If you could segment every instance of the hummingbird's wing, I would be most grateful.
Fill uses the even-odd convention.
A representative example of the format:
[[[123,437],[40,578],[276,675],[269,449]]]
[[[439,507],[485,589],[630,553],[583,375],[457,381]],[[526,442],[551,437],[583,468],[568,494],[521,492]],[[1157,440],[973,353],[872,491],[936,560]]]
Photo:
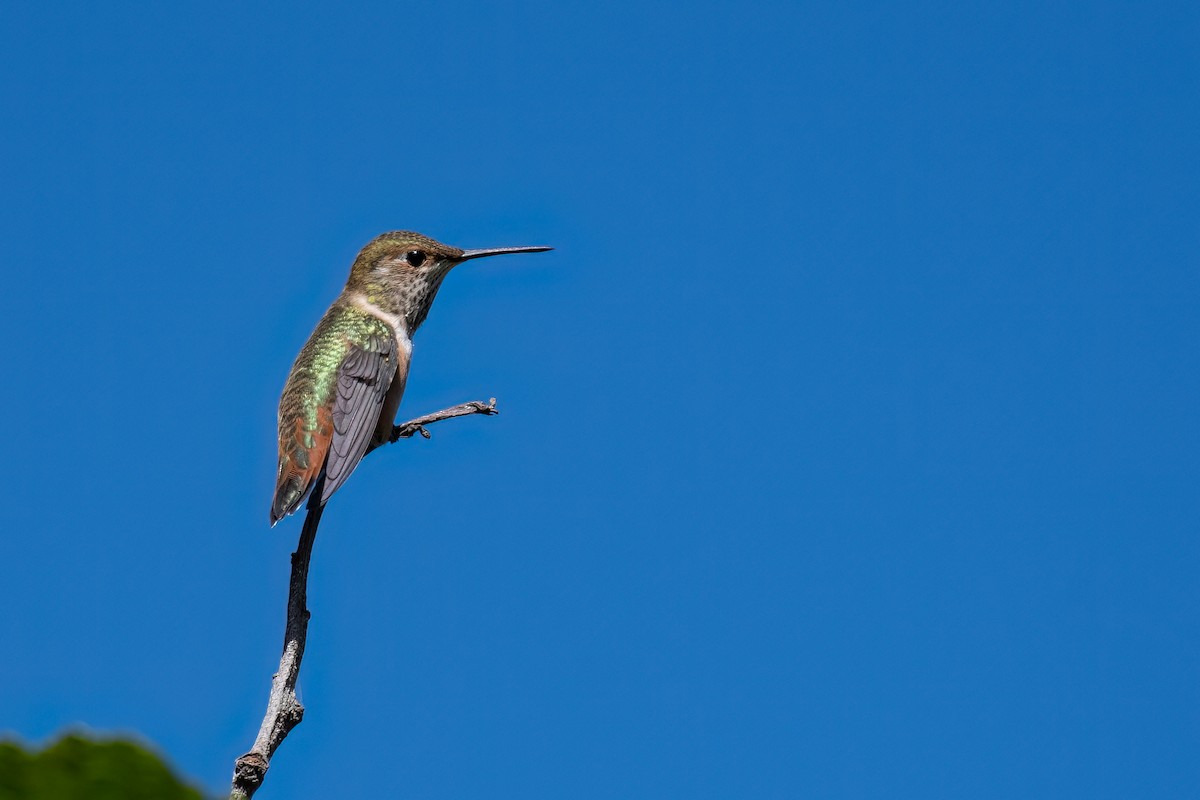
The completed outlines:
[[[333,410],[333,434],[325,466],[326,477],[321,502],[325,503],[345,481],[364,455],[378,423],[387,393],[397,370],[396,341],[391,337],[370,336],[361,344],[351,344],[339,368]]]

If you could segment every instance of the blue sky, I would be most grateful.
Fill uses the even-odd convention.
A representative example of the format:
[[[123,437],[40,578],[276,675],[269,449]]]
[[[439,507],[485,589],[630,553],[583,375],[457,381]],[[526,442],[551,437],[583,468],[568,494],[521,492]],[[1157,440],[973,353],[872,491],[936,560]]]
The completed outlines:
[[[721,3],[258,5],[204,2],[156,6],[8,5],[0,29],[0,223],[8,287],[0,296],[7,435],[0,466],[0,727],[35,742],[73,725],[145,735],[185,774],[217,792],[256,732],[281,644],[287,565],[300,521],[266,527],[275,464],[274,407],[290,362],[368,238],[404,227],[465,247],[550,243],[553,254],[472,263],[451,275],[418,338],[402,418],[467,400],[498,397],[500,417],[454,421],[370,457],[330,504],[317,542],[309,596],[313,617],[300,690],[309,714],[280,749],[260,797],[1098,798],[1181,797],[1195,790],[1200,732],[1199,505],[1200,297],[1197,164],[1200,13],[1193,4]]]

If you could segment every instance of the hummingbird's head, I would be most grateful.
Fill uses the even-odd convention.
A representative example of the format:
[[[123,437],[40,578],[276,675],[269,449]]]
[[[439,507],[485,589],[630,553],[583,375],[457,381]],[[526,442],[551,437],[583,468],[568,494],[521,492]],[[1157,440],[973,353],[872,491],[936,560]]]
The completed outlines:
[[[410,336],[424,320],[443,279],[457,265],[471,259],[500,254],[547,251],[553,248],[541,246],[463,250],[410,231],[395,231],[379,235],[360,251],[351,269],[347,290],[362,293],[368,301],[391,313],[405,317]]]

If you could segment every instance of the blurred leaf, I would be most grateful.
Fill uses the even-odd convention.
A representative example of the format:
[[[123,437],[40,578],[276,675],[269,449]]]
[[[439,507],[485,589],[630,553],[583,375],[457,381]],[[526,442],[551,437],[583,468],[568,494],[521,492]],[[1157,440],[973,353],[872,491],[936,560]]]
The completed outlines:
[[[200,792],[177,779],[161,758],[141,745],[125,740],[94,741],[75,735],[66,735],[39,752],[30,753],[17,743],[0,741],[0,800],[203,800]]]

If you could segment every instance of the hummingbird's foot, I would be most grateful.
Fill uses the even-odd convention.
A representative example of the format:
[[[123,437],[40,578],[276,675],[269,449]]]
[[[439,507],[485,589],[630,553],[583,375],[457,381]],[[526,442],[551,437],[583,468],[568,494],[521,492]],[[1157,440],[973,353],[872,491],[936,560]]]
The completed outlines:
[[[418,433],[427,440],[431,438],[431,433],[422,425],[409,422],[402,425],[393,426],[392,432],[388,440],[391,444],[402,438],[409,438]]]
[[[400,426],[395,426],[390,440],[393,444],[401,438],[411,438],[414,434],[418,433],[427,440],[431,438],[429,431],[421,424],[408,423]]]

